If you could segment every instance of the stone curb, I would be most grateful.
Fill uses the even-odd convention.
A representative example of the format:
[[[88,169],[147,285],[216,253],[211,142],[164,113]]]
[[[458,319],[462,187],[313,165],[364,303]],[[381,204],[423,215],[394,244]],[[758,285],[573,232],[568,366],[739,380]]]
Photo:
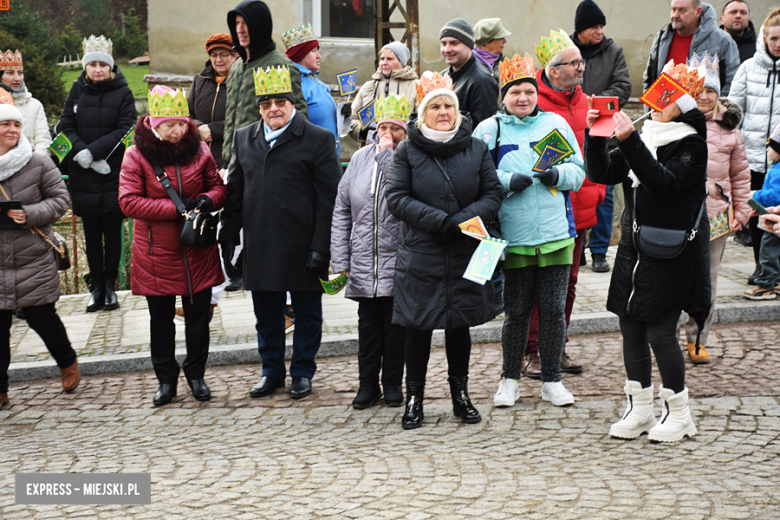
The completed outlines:
[[[148,351],[130,354],[120,354],[89,357],[84,357],[79,360],[79,367],[81,375],[94,375],[152,370],[153,369]],[[765,302],[737,303],[722,305],[715,309],[712,323],[725,323],[775,321],[780,321],[780,304]],[[256,342],[225,346],[211,346],[207,366],[220,366],[259,363]],[[619,332],[619,318],[610,312],[601,312],[573,316],[569,328],[569,335],[578,335]],[[36,362],[14,363],[10,365],[8,373],[10,382],[17,382],[58,377],[61,373],[53,360]],[[324,339],[317,357],[331,357],[356,355],[358,348],[357,334],[347,334],[334,339]],[[470,330],[473,344],[501,342],[502,321],[493,321]],[[443,346],[444,336],[443,331],[435,331],[432,344],[437,347]],[[186,353],[186,349],[176,349],[177,362],[182,363]],[[290,360],[292,352],[291,338],[288,337],[286,359]]]

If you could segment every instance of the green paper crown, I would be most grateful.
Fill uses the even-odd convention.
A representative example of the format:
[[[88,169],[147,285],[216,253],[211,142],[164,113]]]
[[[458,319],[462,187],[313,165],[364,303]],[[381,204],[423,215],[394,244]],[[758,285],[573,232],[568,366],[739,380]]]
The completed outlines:
[[[88,39],[84,38],[82,43],[83,49],[83,54],[94,53],[104,53],[112,56],[112,43],[111,39],[107,39],[102,35],[96,38],[93,34]]]
[[[551,31],[549,38],[542,36],[540,45],[535,46],[536,55],[540,62],[543,68],[556,56],[566,49],[576,46],[563,29],[558,31]]]
[[[189,110],[186,97],[181,90],[176,90],[174,94],[166,92],[161,95],[151,90],[148,95],[149,111],[149,116],[154,117],[189,117]]]
[[[391,95],[385,98],[380,98],[375,101],[376,121],[384,121],[391,120],[406,121],[409,117],[411,113],[411,107],[409,102],[405,96]]]
[[[283,94],[292,92],[291,82],[289,68],[286,66],[280,66],[276,68],[270,67],[265,70],[258,68],[253,71],[256,96],[266,96],[274,94]]]
[[[284,46],[286,51],[293,47],[307,42],[316,40],[311,24],[301,24],[300,26],[291,28],[283,33],[281,37]]]

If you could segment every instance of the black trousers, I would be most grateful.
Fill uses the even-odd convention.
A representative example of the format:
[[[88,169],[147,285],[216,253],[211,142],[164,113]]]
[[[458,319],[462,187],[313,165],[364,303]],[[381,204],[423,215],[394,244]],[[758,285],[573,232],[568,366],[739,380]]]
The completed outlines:
[[[60,369],[70,367],[76,360],[77,356],[70,343],[65,327],[56,312],[54,303],[38,306],[24,308],[27,323],[41,338]],[[8,370],[10,363],[10,332],[13,310],[0,310],[0,393],[6,393],[8,389]]]
[[[179,374],[179,366],[175,356],[175,326],[174,321],[176,296],[147,296],[150,319],[151,338],[150,342],[151,358],[159,383],[175,384]],[[209,351],[209,307],[211,299],[211,288],[193,294],[192,303],[189,296],[183,296],[182,301],[185,317],[185,336],[187,352],[182,368],[187,379],[203,379]]]
[[[407,381],[425,381],[431,346],[432,331],[426,330],[407,329],[407,336],[405,349],[406,371]],[[469,328],[445,329],[445,346],[448,365],[448,375],[456,377],[468,376],[469,363],[471,346],[470,333]]]
[[[754,255],[755,264],[759,267],[759,255],[764,231],[758,228],[758,216],[749,218],[748,224]],[[760,190],[763,185],[765,174],[751,170],[751,191]]]
[[[124,218],[123,214],[105,213],[81,214],[84,233],[87,259],[94,289],[94,282],[102,283],[106,280],[113,280],[117,279],[121,252],[122,223]]]
[[[401,386],[402,382],[404,366],[404,352],[406,336],[406,329],[401,326],[392,324],[393,302],[393,297],[381,297],[377,298],[354,298],[359,303],[358,314],[359,347],[358,356],[360,386],[367,386],[378,387],[381,369],[383,386]]]
[[[620,317],[619,321],[623,340],[623,347],[624,363],[628,379],[634,381],[638,381],[644,389],[651,385],[652,364],[651,349],[655,357],[664,387],[672,390],[676,393],[682,392],[685,388],[685,361],[679,343],[677,335],[677,324],[681,313],[676,313],[660,322],[654,323],[641,322],[627,317]]]

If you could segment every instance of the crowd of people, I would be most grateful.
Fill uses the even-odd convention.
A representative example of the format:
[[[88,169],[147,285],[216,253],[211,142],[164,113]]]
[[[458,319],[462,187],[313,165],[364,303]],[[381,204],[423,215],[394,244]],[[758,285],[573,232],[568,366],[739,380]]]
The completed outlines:
[[[83,222],[92,291],[87,312],[119,308],[115,290],[122,219],[135,218],[131,290],[147,298],[151,325],[151,358],[160,386],[152,402],[159,407],[176,397],[180,367],[196,400],[212,397],[205,379],[210,320],[223,290],[251,290],[263,376],[248,392],[253,399],[271,395],[292,379],[288,394],[295,400],[310,395],[322,336],[322,293],[331,273],[346,277],[346,297],[358,301],[358,389],[352,407],[404,406],[403,429],[423,426],[426,377],[433,330],[443,328],[453,413],[467,424],[482,420],[468,393],[471,328],[503,313],[502,364],[493,403],[498,408],[516,404],[521,376],[541,379],[541,398],[558,407],[576,402],[560,375],[584,370],[565,350],[579,272],[590,248],[593,272],[613,272],[606,308],[619,317],[626,374],[627,411],[609,430],[616,438],[674,442],[696,434],[685,383],[685,359],[676,334],[684,310],[688,357],[695,364],[710,362],[706,349],[720,263],[731,231],[754,247],[756,267],[746,299],[774,299],[780,266],[780,102],[774,103],[780,55],[780,8],[771,12],[756,33],[746,1],[729,0],[720,14],[699,0],[672,0],[670,20],[654,37],[642,81],[645,92],[662,76],[682,87],[678,99],[652,108],[640,131],[623,111],[632,87],[624,50],[605,34],[606,15],[593,0],[577,5],[573,33],[553,30],[526,56],[502,54],[511,34],[499,18],[449,20],[438,32],[445,71],[416,74],[406,45],[395,41],[380,49],[377,69],[349,104],[338,106],[320,77],[321,47],[309,23],[282,32],[283,52],[275,47],[271,12],[262,0],[244,0],[227,14],[228,33],[214,33],[204,42],[208,60],[187,94],[158,85],[149,92],[149,114],[136,118],[132,95],[104,37],[84,39],[83,72],[71,87],[58,127],[74,146],[65,167],[71,196],[46,151],[51,141],[41,106],[25,88],[21,53],[9,51],[2,57],[0,101],[0,187],[6,200],[21,200],[21,209],[9,209],[0,240],[15,252],[3,260],[0,363],[0,404],[7,402],[11,315],[22,313],[43,339],[61,369],[64,391],[73,391],[79,380],[76,356],[53,306],[59,295],[56,264],[46,239],[53,239],[51,226],[71,205]],[[479,243],[462,232],[460,224],[478,216],[507,246],[491,282],[480,284],[463,277]],[[612,232],[614,186],[621,185],[625,203],[614,267],[605,259]],[[176,314],[184,319],[187,356],[181,368],[174,356]],[[340,162],[342,139],[347,135],[361,146],[343,172]],[[651,352],[660,372],[661,419],[655,418]],[[550,139],[567,152],[547,163],[537,145]],[[613,122],[613,136],[591,135],[592,126],[607,117]],[[769,209],[760,220],[747,203],[751,197]],[[373,102],[375,120],[366,125],[358,113]],[[285,336],[293,332],[292,361],[285,365]],[[603,98],[616,99],[618,110],[603,115]],[[126,151],[119,144],[132,127],[135,141]]]

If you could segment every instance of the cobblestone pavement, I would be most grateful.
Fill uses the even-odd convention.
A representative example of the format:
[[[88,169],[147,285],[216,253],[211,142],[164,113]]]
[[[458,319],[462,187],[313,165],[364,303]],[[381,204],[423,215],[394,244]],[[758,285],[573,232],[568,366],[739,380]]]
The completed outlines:
[[[566,350],[587,367],[583,375],[564,375],[564,382],[578,400],[565,410],[540,401],[538,381],[521,380],[521,402],[509,409],[493,409],[490,403],[500,371],[500,345],[476,345],[472,354],[471,393],[484,418],[478,425],[463,425],[452,415],[446,384],[446,361],[442,349],[434,349],[429,366],[424,428],[406,433],[398,425],[402,409],[379,406],[359,412],[348,407],[357,384],[357,363],[355,357],[320,359],[312,396],[294,403],[281,391],[269,399],[248,399],[247,390],[259,377],[259,365],[210,368],[205,376],[215,396],[209,404],[194,401],[180,380],[180,395],[172,405],[155,409],[150,402],[157,385],[152,372],[86,377],[75,394],[59,394],[56,380],[11,384],[12,407],[0,411],[0,518],[281,518],[391,518],[728,519],[780,519],[780,323],[717,325],[711,334],[711,365],[688,367],[687,379],[699,435],[675,445],[655,445],[644,438],[624,442],[607,437],[607,430],[623,410],[621,343],[618,334],[573,337]],[[118,472],[151,472],[154,503],[150,506],[16,506],[13,500],[14,472]]]

